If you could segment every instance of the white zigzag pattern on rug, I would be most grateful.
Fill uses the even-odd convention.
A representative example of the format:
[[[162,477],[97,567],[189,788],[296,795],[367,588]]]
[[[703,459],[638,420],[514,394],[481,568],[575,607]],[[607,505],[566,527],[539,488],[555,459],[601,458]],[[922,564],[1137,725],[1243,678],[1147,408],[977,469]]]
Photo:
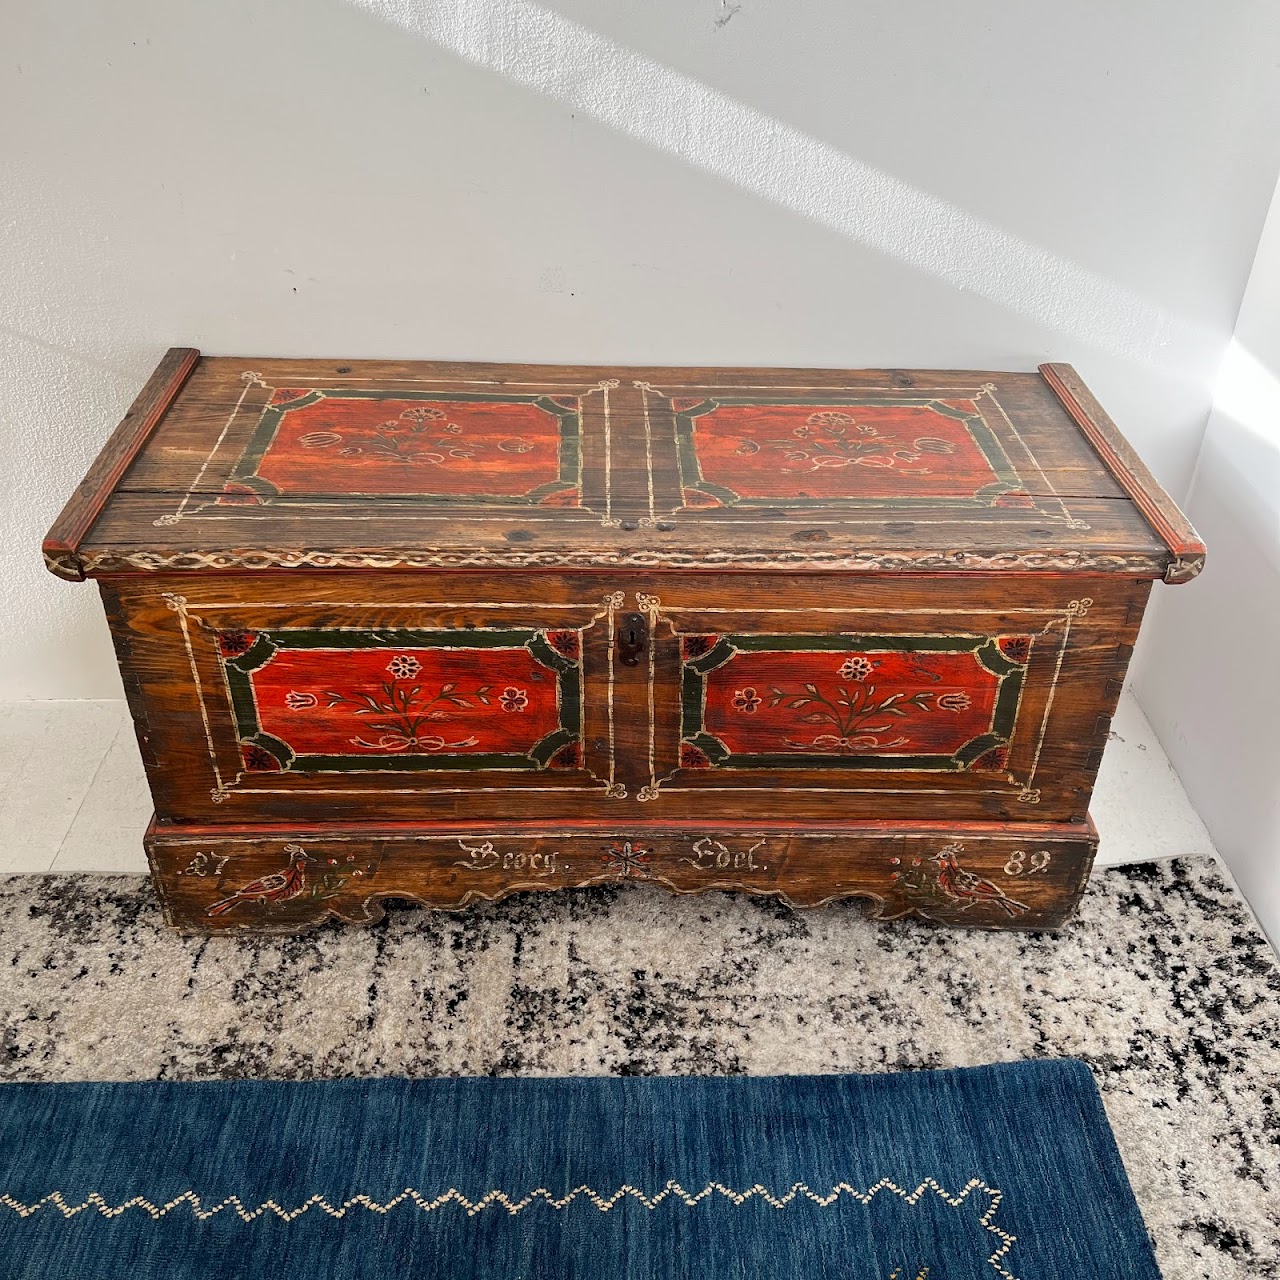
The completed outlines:
[[[982,1191],[990,1201],[978,1222],[1003,1243],[987,1261],[1006,1280],[1018,1280],[1000,1264],[1018,1237],[994,1227],[992,1220],[1003,1198],[1003,1192],[978,1179],[971,1179],[958,1194],[953,1194],[929,1177],[910,1192],[886,1178],[863,1192],[844,1182],[835,1184],[826,1195],[799,1181],[786,1192],[778,1196],[759,1183],[742,1192],[713,1181],[693,1194],[672,1179],[652,1197],[627,1183],[605,1197],[586,1184],[575,1188],[562,1197],[554,1197],[546,1188],[536,1188],[517,1201],[500,1190],[492,1190],[474,1202],[452,1187],[433,1199],[410,1187],[384,1203],[360,1194],[333,1205],[318,1193],[291,1210],[269,1199],[250,1209],[235,1195],[205,1208],[199,1195],[189,1191],[159,1206],[140,1195],[113,1206],[95,1191],[80,1204],[70,1204],[58,1190],[33,1203],[23,1203],[7,1193],[0,1194],[0,1205],[26,1218],[49,1206],[56,1209],[68,1220],[85,1211],[95,1211],[107,1218],[116,1218],[130,1209],[143,1209],[154,1221],[185,1204],[196,1218],[204,1221],[229,1208],[247,1224],[268,1213],[290,1223],[314,1207],[339,1220],[355,1207],[383,1215],[408,1202],[426,1213],[455,1202],[471,1217],[496,1204],[514,1216],[537,1201],[562,1211],[581,1196],[603,1213],[630,1197],[652,1211],[669,1198],[692,1208],[715,1192],[737,1207],[757,1197],[780,1211],[798,1197],[828,1208],[845,1195],[867,1206],[879,1192],[890,1192],[914,1207],[928,1190],[953,1207],[960,1207],[974,1191]]]

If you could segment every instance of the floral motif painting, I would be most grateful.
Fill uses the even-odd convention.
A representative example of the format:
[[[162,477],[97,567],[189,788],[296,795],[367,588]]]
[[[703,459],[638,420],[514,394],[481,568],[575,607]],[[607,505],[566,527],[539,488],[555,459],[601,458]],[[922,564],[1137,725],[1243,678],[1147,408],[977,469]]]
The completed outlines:
[[[574,631],[329,631],[317,629],[218,633],[217,640],[238,732],[244,768],[251,772],[326,772],[443,769],[531,769],[571,767],[579,760],[581,635]]]
[[[922,502],[984,507],[1035,507],[1003,448],[974,400],[846,398],[835,402],[748,399],[673,400],[681,477],[686,507],[703,507],[771,504],[841,506],[910,504]]]
[[[456,502],[541,504],[575,506],[579,504],[581,407],[578,399],[528,395],[339,390],[274,388],[248,444],[227,478],[219,505],[252,506],[354,494],[380,497],[435,498]]]
[[[682,765],[686,768],[844,768],[1003,769],[1013,735],[1032,636],[925,636],[691,635],[683,638]]]

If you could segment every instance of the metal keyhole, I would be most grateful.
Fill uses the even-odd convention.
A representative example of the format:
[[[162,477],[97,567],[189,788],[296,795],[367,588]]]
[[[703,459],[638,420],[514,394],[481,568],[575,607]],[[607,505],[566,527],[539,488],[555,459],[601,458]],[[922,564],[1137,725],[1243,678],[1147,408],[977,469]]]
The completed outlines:
[[[629,613],[621,618],[617,633],[617,646],[622,664],[629,666],[637,665],[645,649],[647,638],[647,621],[644,615],[639,613]]]

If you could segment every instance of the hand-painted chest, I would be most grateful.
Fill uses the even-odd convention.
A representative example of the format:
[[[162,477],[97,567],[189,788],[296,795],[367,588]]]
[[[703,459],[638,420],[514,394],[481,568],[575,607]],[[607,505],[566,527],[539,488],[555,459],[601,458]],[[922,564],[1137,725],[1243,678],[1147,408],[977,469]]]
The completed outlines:
[[[45,557],[60,577],[99,579],[157,809],[145,843],[170,920],[185,931],[293,931],[328,917],[370,921],[388,896],[453,907],[511,892],[643,879],[679,892],[738,887],[808,905],[861,894],[881,913],[986,927],[1053,928],[1071,913],[1097,845],[1086,807],[1152,580],[1186,581],[1203,565],[1204,547],[1068,365],[1020,373],[589,368],[209,358],[178,349],[169,353],[47,537]]]

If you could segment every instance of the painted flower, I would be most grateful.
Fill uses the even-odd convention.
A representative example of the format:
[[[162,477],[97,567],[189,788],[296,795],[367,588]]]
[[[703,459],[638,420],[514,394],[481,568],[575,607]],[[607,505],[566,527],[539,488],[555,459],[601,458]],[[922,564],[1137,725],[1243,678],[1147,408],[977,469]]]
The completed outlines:
[[[581,657],[581,637],[577,631],[569,630],[548,630],[546,634],[547,641],[555,651],[565,658],[576,661]]]
[[[937,704],[940,709],[958,713],[969,708],[971,704],[969,696],[961,690],[940,695],[937,699]]]
[[[387,670],[395,679],[409,679],[415,676],[421,669],[421,663],[415,658],[409,655],[396,655],[388,665]]]
[[[689,635],[682,638],[682,657],[685,662],[690,661],[702,656],[710,651],[717,641],[718,637],[714,635]]]
[[[271,404],[279,404],[298,399],[308,394],[307,389],[280,388],[273,394]]]
[[[528,699],[527,692],[513,686],[508,686],[501,693],[499,699],[503,712],[521,712],[528,706]]]
[[[762,700],[754,687],[748,687],[743,689],[735,691],[733,702],[734,708],[744,714],[754,714],[761,704]]]
[[[854,420],[853,416],[847,413],[836,411],[822,411],[811,414],[806,420],[809,425],[826,427],[853,424]],[[795,434],[800,434],[799,429]]]
[[[380,423],[376,429],[379,434],[386,435],[397,435],[414,432],[420,429],[420,425],[412,420],[391,419]]]
[[[400,417],[419,422],[431,420],[437,421],[445,419],[446,415],[443,411],[437,408],[425,406],[416,406],[402,411]]]
[[[609,870],[623,878],[647,878],[651,850],[629,841],[616,842],[601,854],[601,861],[607,864]]]
[[[839,669],[840,677],[847,680],[864,681],[871,673],[873,668],[870,659],[860,655],[854,655],[845,660]]]
[[[217,641],[219,651],[223,657],[228,658],[238,657],[248,651],[253,645],[256,639],[255,634],[247,631],[225,631],[219,633]]]
[[[580,760],[581,756],[580,743],[575,741],[567,744],[554,753],[548,762],[549,767],[553,769],[575,769],[580,767]]]
[[[317,696],[313,693],[290,691],[285,696],[285,702],[288,707],[295,710],[307,709],[316,706],[318,701]]]
[[[276,771],[280,770],[280,762],[271,754],[256,744],[246,743],[241,746],[242,755],[247,769],[254,772]]]
[[[299,438],[299,444],[305,448],[325,448],[340,443],[342,438],[339,433],[331,431],[316,431],[307,433]]]
[[[1025,664],[1029,657],[1031,646],[1031,638],[1026,636],[1002,637],[998,642],[998,646],[1002,654],[1011,661],[1020,664]]]
[[[982,772],[1001,772],[1006,769],[1008,760],[1008,749],[1004,745],[992,749],[985,753],[972,763],[971,769]]]

